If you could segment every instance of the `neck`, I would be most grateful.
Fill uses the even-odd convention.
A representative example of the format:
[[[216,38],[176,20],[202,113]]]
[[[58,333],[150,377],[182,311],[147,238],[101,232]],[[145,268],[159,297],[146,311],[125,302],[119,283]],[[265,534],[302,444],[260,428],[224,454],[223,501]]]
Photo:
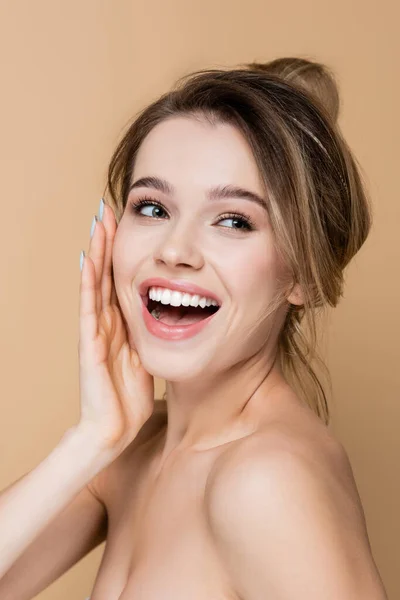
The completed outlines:
[[[171,453],[186,450],[200,450],[214,447],[252,433],[257,427],[257,415],[268,409],[268,399],[271,389],[284,381],[278,357],[274,356],[267,360],[257,357],[247,360],[224,373],[212,378],[203,377],[201,381],[167,382],[166,389],[166,397],[168,416],[168,423],[162,450],[161,465]]]

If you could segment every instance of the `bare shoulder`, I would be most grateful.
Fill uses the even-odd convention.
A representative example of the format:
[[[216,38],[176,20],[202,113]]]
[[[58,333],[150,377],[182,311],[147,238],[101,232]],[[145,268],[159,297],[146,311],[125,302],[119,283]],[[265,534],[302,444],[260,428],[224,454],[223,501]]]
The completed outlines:
[[[323,597],[328,599],[357,597],[385,599],[384,589],[372,555],[363,510],[348,457],[341,444],[311,420],[300,427],[290,422],[273,423],[245,438],[227,450],[215,464],[207,482],[205,494],[205,510],[211,534],[217,549],[242,597],[251,599],[277,594],[283,598],[296,597],[299,588],[304,589],[304,596],[311,600]]]
[[[341,516],[357,523],[360,535],[366,535],[365,517],[350,462],[344,447],[318,418],[299,412],[295,419],[282,419],[266,424],[255,433],[241,440],[229,448],[219,457],[210,473],[207,483],[205,499],[207,511],[215,509],[229,497],[241,498],[245,502],[249,494],[254,493],[253,486],[286,485],[286,481],[296,481],[302,488],[306,501],[308,496],[327,494],[339,509]]]
[[[345,451],[342,445],[316,416],[300,411],[289,418],[274,418],[261,424],[254,433],[240,439],[223,453],[216,464],[213,475],[217,475],[227,469],[233,468],[236,463],[244,460],[252,462],[280,456],[288,454],[310,460],[316,464],[325,464],[325,461],[332,462],[332,467],[341,465],[346,455]]]

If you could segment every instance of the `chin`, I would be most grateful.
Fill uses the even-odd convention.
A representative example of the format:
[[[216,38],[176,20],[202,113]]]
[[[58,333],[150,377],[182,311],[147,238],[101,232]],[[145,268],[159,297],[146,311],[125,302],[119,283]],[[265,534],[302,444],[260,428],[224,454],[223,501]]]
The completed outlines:
[[[189,381],[204,376],[205,371],[209,372],[208,366],[200,364],[198,360],[190,359],[187,354],[174,356],[163,355],[157,353],[144,351],[146,352],[139,352],[139,356],[144,369],[154,377],[169,381],[180,382]]]

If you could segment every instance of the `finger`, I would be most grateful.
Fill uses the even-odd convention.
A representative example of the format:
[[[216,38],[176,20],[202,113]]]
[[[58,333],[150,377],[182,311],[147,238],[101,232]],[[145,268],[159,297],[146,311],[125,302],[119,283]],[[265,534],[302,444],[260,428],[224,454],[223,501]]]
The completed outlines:
[[[81,273],[80,288],[79,328],[80,343],[80,347],[85,351],[96,338],[98,331],[98,322],[96,304],[95,269],[91,258],[86,255],[84,259]]]
[[[118,298],[116,293],[114,277],[113,270],[113,268],[111,274],[112,283],[112,287],[111,291],[110,302],[112,305],[117,305],[119,309],[120,308]]]
[[[89,246],[88,256],[92,259],[95,270],[95,280],[96,302],[96,310],[98,317],[101,310],[101,289],[100,289],[104,260],[105,236],[106,236],[103,223],[97,220],[97,216],[95,216],[95,226],[92,238],[91,238]]]
[[[103,266],[102,277],[100,287],[102,306],[103,309],[107,308],[112,302],[113,276],[112,275],[112,253],[115,235],[117,228],[117,226],[113,210],[109,205],[105,204],[104,206],[103,219],[102,221],[105,229],[105,246]]]

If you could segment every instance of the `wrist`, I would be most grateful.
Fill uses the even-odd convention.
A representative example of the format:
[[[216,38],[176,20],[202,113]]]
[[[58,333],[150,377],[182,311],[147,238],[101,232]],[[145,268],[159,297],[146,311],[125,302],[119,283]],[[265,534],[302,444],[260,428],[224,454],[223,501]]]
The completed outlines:
[[[90,473],[93,477],[100,471],[113,461],[115,457],[113,452],[97,434],[95,430],[80,423],[69,428],[65,433],[62,439],[62,443],[68,446],[69,450],[73,456],[77,457],[81,465],[85,465]]]

